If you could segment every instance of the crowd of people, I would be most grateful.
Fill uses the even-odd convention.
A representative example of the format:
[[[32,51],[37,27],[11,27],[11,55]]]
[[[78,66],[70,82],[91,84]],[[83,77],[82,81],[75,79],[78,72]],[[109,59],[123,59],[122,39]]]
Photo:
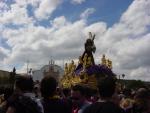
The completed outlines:
[[[39,82],[39,87],[38,85],[34,83],[32,78],[28,76],[19,76],[18,78],[17,76],[14,86],[14,90],[6,97],[2,99],[1,98],[0,107],[0,113],[150,113],[150,93],[148,89],[146,88],[140,88],[135,91],[134,92],[129,89],[125,89],[122,91],[118,91],[116,87],[116,79],[115,79],[111,77],[107,77],[101,78],[98,82],[97,90],[90,89],[88,86],[86,86],[78,84],[70,88],[61,89],[63,88],[58,87],[58,84],[55,78],[48,76],[44,77],[40,83]]]

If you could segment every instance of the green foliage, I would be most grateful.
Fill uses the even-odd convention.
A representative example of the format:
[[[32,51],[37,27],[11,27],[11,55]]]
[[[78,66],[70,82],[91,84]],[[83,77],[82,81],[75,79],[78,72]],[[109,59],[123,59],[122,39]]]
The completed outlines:
[[[15,73],[11,72],[9,78],[9,83],[14,84],[15,80]]]
[[[143,87],[144,87],[144,82],[140,80],[132,80],[126,83],[126,87],[130,89],[137,89]]]
[[[9,83],[9,79],[8,76],[0,76],[0,84],[2,84]]]

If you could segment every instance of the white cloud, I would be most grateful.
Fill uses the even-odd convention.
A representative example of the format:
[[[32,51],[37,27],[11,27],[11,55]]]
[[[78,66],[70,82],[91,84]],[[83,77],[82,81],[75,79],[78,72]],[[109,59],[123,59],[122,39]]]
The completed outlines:
[[[9,9],[8,5],[5,3],[1,1],[0,2],[0,14],[4,11]]]
[[[35,14],[36,17],[41,20],[42,19],[46,19],[51,16],[51,15],[62,2],[62,0],[42,0],[40,3],[38,8],[36,9]]]
[[[102,37],[97,41],[97,45],[101,45],[99,46],[102,47],[97,50],[100,51],[103,49],[102,51],[106,53],[112,58],[114,66],[114,71],[121,74],[124,73],[127,75],[127,78],[134,79],[141,79],[146,80],[143,78],[148,76],[148,72],[147,74],[146,71],[141,71],[138,73],[139,71],[136,72],[136,70],[143,69],[143,66],[147,70],[149,69],[150,61],[149,55],[150,51],[150,47],[148,42],[150,41],[150,37],[149,30],[148,26],[150,26],[150,22],[149,9],[150,1],[141,1],[135,0],[130,6],[127,11],[123,14],[118,24],[117,22],[113,27],[109,28],[108,29]],[[145,77],[140,77],[138,76],[142,75]],[[144,19],[146,21],[143,21],[143,17]]]
[[[63,16],[61,16],[54,19],[54,20],[50,22],[54,28],[59,28],[64,26],[70,23],[68,22],[67,22],[66,18]]]
[[[71,3],[76,4],[81,4],[87,0],[72,0]]]
[[[0,15],[0,23],[3,24],[9,24],[12,23],[10,24],[21,25],[28,24],[33,22],[32,18],[29,18],[28,16],[26,7],[22,7],[17,4],[12,4],[10,7],[10,9],[2,12]]]
[[[102,36],[107,30],[107,24],[103,22],[96,22],[98,23],[94,23],[88,26],[84,29],[84,34],[87,35],[88,35],[88,32],[90,32],[94,33],[98,36]],[[97,37],[95,38],[99,38],[101,37]]]
[[[92,27],[86,25],[85,21],[81,20],[77,21],[73,23],[69,22],[64,18],[66,17],[62,17],[54,19],[54,23],[59,23],[59,20],[62,21],[67,24],[60,26],[62,27],[58,27],[55,30],[56,26],[55,25],[51,28],[46,28],[39,26],[28,26],[28,27],[17,30],[7,29],[3,31],[3,35],[7,40],[8,45],[12,47],[12,50],[9,56],[5,60],[6,64],[12,64],[15,62],[24,63],[29,59],[33,65],[37,65],[37,60],[39,64],[47,63],[49,59],[50,60],[51,57],[55,58],[56,60],[60,60],[65,59],[65,60],[74,58],[78,58],[78,56],[82,54],[83,50],[84,47],[82,47],[84,42],[86,38],[84,32],[82,31],[87,31],[88,29]],[[103,26],[100,27],[104,30]]]
[[[137,79],[139,80],[140,78],[140,80],[149,81],[149,80],[150,66],[145,66],[147,67],[142,67],[136,68],[136,69],[131,71],[129,78],[130,78],[134,79],[132,78]]]
[[[129,31],[130,32],[135,36],[140,35],[146,32],[146,30],[148,30],[147,28],[150,24],[150,13],[149,9],[150,5],[150,2],[146,0],[137,0],[133,1],[133,2],[128,9],[122,16],[120,20],[120,22],[126,25],[125,27],[128,27]]]
[[[87,19],[89,16],[90,15],[94,13],[95,11],[95,9],[93,8],[87,8],[80,16],[80,18],[85,19]]]
[[[33,7],[37,7],[39,4],[41,0],[15,0],[15,3],[22,7],[25,7],[29,4],[33,6]]]
[[[9,50],[6,49],[2,47],[0,47],[0,61],[3,61],[5,57],[7,57],[9,53]]]
[[[0,46],[0,70],[5,70],[9,71],[11,69],[8,67],[12,64],[7,64],[6,66],[5,58],[6,60],[8,56],[9,57],[10,52],[11,51],[5,48]]]

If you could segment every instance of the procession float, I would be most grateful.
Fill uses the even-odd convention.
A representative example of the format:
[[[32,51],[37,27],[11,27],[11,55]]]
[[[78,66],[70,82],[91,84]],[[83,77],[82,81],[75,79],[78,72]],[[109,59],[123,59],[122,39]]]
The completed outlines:
[[[96,64],[93,56],[93,52],[94,54],[96,50],[96,47],[94,43],[95,35],[90,32],[89,33],[89,37],[86,41],[84,45],[85,50],[84,51],[82,55],[78,57],[78,62],[77,67],[73,60],[69,63],[65,63],[64,70],[64,74],[61,80],[60,81],[61,86],[64,88],[69,88],[74,85],[79,84],[87,86],[93,89],[96,89],[97,87],[97,80],[103,78],[101,77],[109,76],[113,76],[115,79],[115,75],[112,71],[112,61],[104,56],[106,55],[104,54],[103,54],[99,64]]]

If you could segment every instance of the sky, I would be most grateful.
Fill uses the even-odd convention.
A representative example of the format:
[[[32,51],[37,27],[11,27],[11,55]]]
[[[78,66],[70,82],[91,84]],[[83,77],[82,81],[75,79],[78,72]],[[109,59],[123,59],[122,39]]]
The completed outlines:
[[[28,61],[28,66],[34,70],[39,69],[44,65],[49,63],[49,59],[54,59],[56,64],[63,66],[65,62],[69,63],[73,59],[77,63],[79,56],[83,54],[84,50],[84,43],[88,37],[88,33],[91,32],[96,35],[95,42],[96,48],[96,52],[94,55],[95,60],[97,64],[101,63],[101,58],[104,53],[107,58],[111,59],[113,63],[113,72],[119,75],[126,74],[125,79],[135,79],[147,81],[150,81],[150,39],[150,0],[0,0],[0,70],[12,71],[13,67],[16,67],[17,73],[25,73],[27,68],[27,63]]]

